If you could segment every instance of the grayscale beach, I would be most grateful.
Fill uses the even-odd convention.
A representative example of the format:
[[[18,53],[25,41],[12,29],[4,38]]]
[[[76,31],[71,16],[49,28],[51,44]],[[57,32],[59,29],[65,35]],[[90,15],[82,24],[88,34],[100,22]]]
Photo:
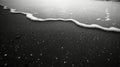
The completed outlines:
[[[81,7],[74,7],[74,10],[68,11],[66,13],[59,11],[63,9],[59,9],[48,10],[44,9],[49,7],[41,7],[37,6],[40,3],[35,2],[36,4],[37,8],[34,8],[33,5],[28,7],[27,9],[28,6],[23,5],[23,3],[18,1],[19,3],[11,2],[16,0],[10,0],[6,2],[1,1],[0,3],[2,3],[0,7],[0,67],[120,67],[120,31],[119,33],[120,25],[120,13],[119,2],[105,2],[101,1],[93,2],[91,2],[95,4],[88,8],[89,4],[83,8],[79,9],[77,9]],[[101,4],[103,4],[101,8],[98,9],[94,6],[94,5],[101,6]],[[53,18],[49,20],[46,19],[49,18]],[[65,20],[67,19],[73,19],[71,20]],[[93,8],[96,8],[96,9],[93,10]],[[58,18],[58,20],[55,19]],[[72,8],[71,6],[70,9]]]

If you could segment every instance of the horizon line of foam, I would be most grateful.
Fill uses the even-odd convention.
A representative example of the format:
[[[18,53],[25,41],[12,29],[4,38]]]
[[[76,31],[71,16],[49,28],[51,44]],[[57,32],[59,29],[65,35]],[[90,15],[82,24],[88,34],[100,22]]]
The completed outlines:
[[[92,28],[97,28],[102,30],[107,31],[120,32],[120,29],[115,27],[109,27],[109,28],[101,26],[97,24],[92,24],[88,25],[88,24],[81,23],[78,21],[73,19],[69,19],[57,18],[45,18],[47,19],[38,18],[34,16],[33,15],[33,14],[25,12],[20,11],[16,11],[16,9],[10,8],[6,7],[8,6],[0,5],[3,6],[3,9],[10,9],[10,12],[15,13],[20,13],[21,15],[21,13],[25,15],[28,19],[36,21],[42,21],[55,20],[59,20],[68,21],[72,21],[76,23],[74,24],[76,24],[83,27]]]

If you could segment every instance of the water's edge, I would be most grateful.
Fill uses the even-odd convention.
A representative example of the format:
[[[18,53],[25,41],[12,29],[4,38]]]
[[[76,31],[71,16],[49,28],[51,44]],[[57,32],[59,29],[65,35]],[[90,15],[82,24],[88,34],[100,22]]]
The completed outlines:
[[[18,14],[23,14],[29,19],[35,21],[42,21],[55,20],[69,21],[72,21],[76,24],[83,27],[90,28],[97,28],[102,30],[107,31],[120,32],[120,29],[115,27],[109,27],[109,28],[101,26],[101,25],[96,24],[92,24],[88,25],[90,24],[85,24],[73,19],[69,19],[59,18],[45,18],[47,19],[38,18],[34,16],[33,15],[33,14],[27,12],[17,11],[17,10],[12,8],[8,8],[8,7],[1,4],[0,5],[3,6],[3,9],[9,9],[11,13],[18,13],[16,14],[20,13]]]

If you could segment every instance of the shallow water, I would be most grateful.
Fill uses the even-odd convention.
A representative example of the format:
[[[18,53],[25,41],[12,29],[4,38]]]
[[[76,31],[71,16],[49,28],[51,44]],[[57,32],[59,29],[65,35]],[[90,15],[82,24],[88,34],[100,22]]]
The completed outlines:
[[[59,3],[59,0],[54,2],[54,0],[41,0],[37,1],[39,0],[31,1],[33,0],[27,1],[22,1],[24,0],[18,1],[14,0],[10,0],[8,1],[1,1],[1,4],[6,7],[11,9],[11,12],[16,13],[21,13],[26,14],[26,17],[30,18],[30,19],[39,21],[52,20],[69,20],[74,21],[77,25],[90,28],[99,28],[103,30],[110,31],[115,31],[119,32],[120,30],[120,21],[119,23],[120,19],[119,19],[120,17],[120,3],[118,2],[114,2],[98,1],[74,1],[70,0],[68,4],[66,0],[65,2],[61,0]]]

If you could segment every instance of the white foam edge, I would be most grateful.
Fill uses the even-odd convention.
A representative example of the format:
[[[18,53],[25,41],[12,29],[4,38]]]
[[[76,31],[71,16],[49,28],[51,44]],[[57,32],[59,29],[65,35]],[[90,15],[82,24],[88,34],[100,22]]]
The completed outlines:
[[[33,14],[25,12],[20,11],[16,11],[16,9],[11,8],[7,8],[7,6],[4,6],[3,10],[4,9],[10,9],[10,12],[15,13],[20,13],[21,15],[21,13],[25,15],[28,19],[36,21],[42,21],[55,20],[59,20],[68,21],[72,21],[76,24],[83,27],[90,28],[97,28],[102,30],[107,31],[120,32],[120,29],[115,27],[109,27],[109,28],[101,26],[97,24],[92,24],[88,25],[90,24],[85,24],[73,19],[69,19],[57,18],[45,18],[47,19],[38,18],[34,16],[33,15]]]

